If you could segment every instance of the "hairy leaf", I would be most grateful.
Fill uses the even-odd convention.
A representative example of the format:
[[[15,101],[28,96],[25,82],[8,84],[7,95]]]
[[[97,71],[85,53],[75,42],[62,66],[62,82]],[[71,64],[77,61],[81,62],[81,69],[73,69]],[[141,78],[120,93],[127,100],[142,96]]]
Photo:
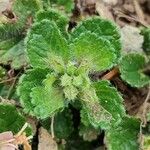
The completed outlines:
[[[104,39],[107,39],[111,44],[114,49],[115,49],[115,53],[116,53],[118,59],[120,56],[121,44],[120,39],[120,35],[118,27],[112,22],[98,17],[92,17],[86,20],[81,22],[73,31],[71,35],[71,39],[73,40],[77,38],[78,38],[78,36],[82,33],[89,31],[96,34],[99,38],[100,37]],[[87,42],[89,42],[88,40]]]
[[[26,61],[24,53],[24,45],[23,47],[21,46],[23,42],[19,42],[23,39],[26,32],[29,27],[30,22],[32,17],[34,17],[35,12],[39,9],[39,7],[36,0],[33,0],[32,2],[29,0],[17,0],[13,1],[9,1],[9,3],[3,11],[1,15],[0,16],[0,57],[2,57],[2,60],[1,58],[0,63],[2,63],[6,64],[7,62],[10,63],[11,63],[12,68],[19,69],[22,65],[26,64]],[[21,61],[19,65],[18,60]]]
[[[24,30],[25,28],[26,22],[28,22],[28,18],[32,16],[33,17],[35,13],[39,8],[39,7],[36,0],[31,0],[33,1],[27,0],[16,0],[12,2],[12,5],[10,2],[10,6],[7,6],[7,8],[8,10],[11,5],[11,7],[9,11],[11,12],[7,12],[6,8],[5,10],[6,12],[1,15],[0,18],[0,41],[3,40],[11,38],[15,36],[20,36]],[[9,17],[10,15],[10,19]],[[4,15],[5,14],[7,15]]]
[[[114,50],[111,45],[108,41],[99,37],[94,33],[87,32],[82,34],[77,38],[76,38],[70,46],[75,57],[79,62],[85,61],[91,69],[98,71],[99,71],[105,70],[110,68],[114,65],[116,58],[116,54],[115,56]]]
[[[117,126],[112,126],[108,131],[107,129],[106,136],[106,145],[108,149],[109,150],[138,150],[139,148],[138,140],[138,136],[140,129],[140,123],[137,119],[133,118],[125,117],[120,124],[116,125]]]
[[[77,97],[78,93],[79,93],[77,88],[75,86],[71,85],[72,86],[68,86],[64,87],[63,91],[65,95],[65,98],[69,100],[75,100]]]
[[[90,120],[89,122],[88,114],[84,107],[80,110],[80,114],[81,122],[82,124],[87,127],[91,125]]]
[[[42,69],[36,68],[38,69],[29,70],[25,73],[27,74],[22,75],[22,76],[19,81],[19,85],[17,89],[17,92],[20,97],[20,101],[23,107],[24,107],[24,111],[27,113],[29,113],[33,115],[33,104],[31,103],[31,99],[30,94],[32,90],[32,88],[34,88],[38,86],[41,86],[42,85],[42,81],[45,79],[47,74],[49,70],[43,69]]]
[[[10,49],[15,45],[20,42],[20,41],[22,38],[23,37],[18,38],[20,37],[14,37],[4,40],[0,40],[0,56],[4,53],[6,53],[4,52]]]
[[[57,26],[53,21],[46,20],[42,20],[42,21],[33,25],[27,37],[27,52],[30,62],[33,67],[37,67],[45,68],[49,66],[49,63],[52,61],[48,58],[53,55],[59,56],[62,56],[63,59],[67,60],[68,56],[69,58],[69,53],[68,49],[67,42],[62,35]],[[37,65],[38,63],[38,66]]]
[[[24,117],[16,110],[15,106],[9,104],[5,104],[1,103],[0,106],[0,133],[3,132],[7,131],[11,131],[15,134],[18,133],[26,122]],[[29,136],[31,134],[31,130],[28,126],[25,131]]]
[[[144,57],[145,56],[143,56],[139,54],[127,54],[129,55],[125,55],[122,59],[120,65],[121,78],[129,84],[134,87],[142,87],[149,83],[150,83],[150,78],[143,73],[144,70],[143,70],[146,63],[146,61]]]
[[[74,86],[79,88],[82,87],[83,83],[83,76],[81,75],[77,75],[79,76],[73,76],[73,80],[72,83]]]
[[[65,110],[57,114],[56,115],[54,119],[54,131],[57,138],[62,139],[67,139],[73,131],[74,128],[73,127],[72,115],[70,110],[69,109],[65,109]]]
[[[55,87],[53,87],[53,84],[55,80],[55,76],[54,78],[53,74],[48,74],[46,78],[43,82],[43,84],[45,85],[32,88],[32,91],[30,95],[31,97],[31,103],[33,104],[34,108],[34,112],[35,116],[41,119],[44,119],[50,117],[56,113],[61,109],[63,109],[64,105],[64,99],[63,95],[59,89]]]
[[[17,69],[18,69],[27,64],[27,59],[25,55],[25,49],[24,42],[23,40],[21,41],[12,47],[8,50],[3,51],[3,53],[1,54],[0,55],[2,55],[1,57],[0,63],[7,64],[9,64],[10,63],[12,68]]]
[[[65,73],[62,77],[61,75],[60,82],[61,80],[61,86],[63,86],[63,87],[72,85],[72,77]]]
[[[44,87],[36,87],[32,89],[31,96],[32,100],[31,101],[34,106],[34,113],[37,118],[44,119],[55,114],[56,112],[64,107],[63,99],[62,95],[59,94],[57,90],[53,89],[52,88],[51,92],[46,90]]]
[[[98,98],[96,94],[95,89],[91,88],[84,90],[83,93],[81,97],[81,98],[83,102],[83,106],[82,111],[85,111],[84,113],[82,112],[82,122],[86,125],[88,125],[88,121],[86,115],[84,114],[87,114],[89,121],[91,124],[92,125],[96,128],[100,127],[104,129],[108,127],[112,119],[112,115],[105,109],[100,104]],[[86,118],[83,118],[84,117]]]
[[[104,109],[105,109],[113,116],[111,117],[117,121],[121,120],[122,117],[125,116],[125,109],[123,105],[123,100],[120,94],[117,90],[116,88],[110,86],[110,83],[107,81],[98,81],[100,82],[95,82],[94,85],[96,92],[97,95],[99,99],[100,105],[102,105]]]
[[[74,75],[75,71],[76,73],[77,67],[75,65],[75,63],[71,61],[68,61],[68,64],[66,66],[66,73],[69,75]]]
[[[48,56],[50,61],[47,62],[47,63],[52,70],[57,74],[61,74],[64,73],[65,69],[65,64],[62,58],[63,57],[52,55],[50,55]]]
[[[73,131],[74,129],[73,125],[72,114],[70,110],[69,109],[65,109],[61,112],[58,112],[54,117],[54,125],[53,123],[54,129],[54,133],[56,138],[61,139],[68,139],[70,135]],[[50,133],[51,131],[50,125],[51,123],[51,118],[48,118],[41,121],[42,126],[48,130]]]
[[[67,37],[68,36],[67,31],[67,27],[69,20],[67,17],[58,11],[54,9],[47,9],[49,10],[44,11],[46,10],[41,10],[37,13],[36,18],[37,22],[43,20],[43,19],[47,19],[51,21],[55,21],[56,24],[60,30],[63,34],[64,35]]]
[[[84,107],[84,112],[85,110],[88,116],[89,121],[93,127],[97,128],[100,127],[103,129],[107,129],[109,126],[112,119],[111,114],[108,114],[110,113],[106,111],[99,103],[100,102],[90,102],[86,103]]]

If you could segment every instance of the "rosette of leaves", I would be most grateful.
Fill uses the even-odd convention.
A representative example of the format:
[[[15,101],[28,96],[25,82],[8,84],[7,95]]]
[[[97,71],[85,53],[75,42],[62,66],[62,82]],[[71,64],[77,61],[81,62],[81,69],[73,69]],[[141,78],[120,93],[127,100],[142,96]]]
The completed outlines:
[[[64,120],[62,115],[69,105],[72,105],[75,101],[79,102],[81,106],[79,107],[80,111],[81,123],[85,128],[80,130],[80,135],[84,137],[89,130],[92,134],[101,128],[106,130],[106,142],[108,149],[112,150],[116,148],[119,149],[120,143],[124,143],[121,148],[123,150],[127,147],[130,149],[135,149],[139,146],[137,142],[139,129],[139,122],[134,118],[130,118],[126,115],[122,97],[115,87],[112,87],[111,82],[103,80],[98,82],[92,82],[89,76],[90,72],[95,71],[105,71],[110,69],[117,64],[120,57],[120,51],[121,47],[120,40],[120,35],[116,26],[108,21],[97,17],[94,17],[84,21],[77,26],[69,35],[69,39],[66,38],[58,23],[55,19],[51,19],[51,14],[47,15],[47,12],[42,12],[40,18],[42,19],[37,19],[29,31],[26,40],[26,53],[32,69],[27,70],[25,74],[20,79],[18,87],[18,93],[20,97],[21,103],[26,113],[35,116],[40,119],[45,119],[53,116],[60,119],[55,121],[58,122]],[[120,69],[121,75],[127,71],[129,72],[129,76],[133,73],[143,85],[145,85],[145,79],[141,81],[141,76],[139,79],[139,70],[144,64],[142,55],[134,57],[131,53],[132,60],[128,60],[128,56],[124,56],[121,61]],[[58,134],[62,139],[62,127],[65,127],[66,132],[69,133],[66,126],[70,127],[72,119],[68,114],[69,118],[63,126],[54,127],[59,134]],[[132,71],[134,65],[133,60],[137,63],[133,72]],[[117,144],[113,141],[113,139],[119,140]],[[131,72],[127,69],[131,66]],[[94,138],[96,138],[97,134],[94,134]],[[137,65],[140,61],[141,65]],[[62,18],[57,16],[57,19]],[[124,134],[126,138],[123,138]]]
[[[21,103],[26,113],[35,116],[40,119],[45,119],[49,117],[56,116],[68,107],[68,104],[72,105],[72,102],[79,101],[81,104],[80,117],[81,115],[81,122],[84,126],[88,127],[92,126],[96,129],[102,128],[103,129],[109,130],[114,123],[120,124],[123,120],[121,119],[126,116],[125,109],[123,105],[123,100],[119,92],[115,88],[111,86],[110,82],[105,80],[97,82],[92,82],[89,76],[90,72],[95,71],[105,71],[110,69],[117,64],[120,56],[121,45],[120,42],[120,35],[118,29],[115,24],[103,19],[97,17],[93,17],[80,23],[69,35],[70,39],[66,39],[60,28],[55,20],[40,16],[41,19],[36,21],[29,31],[26,40],[26,52],[32,69],[27,70],[25,74],[20,79],[18,87],[18,93],[20,97]]]
[[[0,106],[0,133],[8,131],[12,131],[14,133],[12,134],[17,134],[21,129],[26,122],[25,118],[16,110],[15,106],[9,104],[5,104],[1,103]],[[29,127],[28,126],[25,130],[25,131],[27,135],[31,135],[32,131],[31,133],[31,128]]]

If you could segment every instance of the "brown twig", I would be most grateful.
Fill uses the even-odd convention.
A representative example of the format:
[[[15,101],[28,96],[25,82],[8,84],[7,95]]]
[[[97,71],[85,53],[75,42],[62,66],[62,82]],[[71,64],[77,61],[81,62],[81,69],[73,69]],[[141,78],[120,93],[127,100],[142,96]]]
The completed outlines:
[[[9,98],[13,88],[14,88],[17,78],[18,77],[16,77],[13,82],[11,86],[8,91],[6,98],[7,100]]]
[[[6,98],[8,99],[11,93],[13,88],[14,88],[16,82],[21,72],[19,72],[14,79],[13,84],[12,82],[11,86],[8,91]]]
[[[117,68],[115,68],[109,72],[102,77],[101,79],[106,80],[110,80],[119,73],[119,69]]]
[[[138,1],[137,0],[133,0],[134,7],[139,20],[143,21],[142,22],[146,24],[145,20],[144,19],[144,15],[142,10],[140,6]]]
[[[141,20],[140,20],[134,16],[130,16],[125,14],[121,11],[119,10],[115,10],[115,14],[116,13],[118,19],[121,18],[125,18],[129,20],[132,20],[139,23],[145,27],[149,27],[149,26],[144,20],[144,22]]]
[[[8,82],[16,79],[16,77],[12,77],[12,78],[6,80],[2,80],[0,83],[0,84]]]

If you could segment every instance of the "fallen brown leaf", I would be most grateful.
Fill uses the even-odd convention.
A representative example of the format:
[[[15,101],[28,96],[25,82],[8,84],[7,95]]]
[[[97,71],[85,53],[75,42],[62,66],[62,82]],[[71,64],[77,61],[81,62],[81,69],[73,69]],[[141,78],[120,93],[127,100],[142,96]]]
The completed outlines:
[[[38,136],[39,139],[38,150],[58,150],[57,144],[52,137],[48,132],[47,130],[41,127],[39,130],[39,138]]]
[[[111,11],[109,6],[105,4],[101,1],[97,0],[96,3],[96,10],[101,17],[107,19],[109,19],[114,21],[114,19]]]
[[[9,141],[13,139],[13,133],[11,131],[7,131],[7,132],[0,133],[0,150],[15,150],[15,147],[12,146],[14,145],[10,145],[13,143],[9,142]]]

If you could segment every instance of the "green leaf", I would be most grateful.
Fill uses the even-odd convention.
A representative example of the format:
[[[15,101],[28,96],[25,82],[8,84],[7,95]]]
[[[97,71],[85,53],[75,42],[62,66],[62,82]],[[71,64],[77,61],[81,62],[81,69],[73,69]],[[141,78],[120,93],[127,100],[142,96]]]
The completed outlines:
[[[63,85],[63,87],[72,85],[72,77],[65,73],[64,75],[60,77],[61,85],[62,87]]]
[[[54,117],[54,125],[53,123],[54,129],[54,133],[56,138],[59,139],[68,139],[70,135],[73,131],[74,130],[72,116],[73,118],[72,113],[70,109],[65,109],[61,112],[58,112]],[[48,130],[50,133],[51,131],[50,125],[51,123],[51,118],[48,118],[41,121],[42,126]]]
[[[114,65],[116,58],[116,54],[115,56],[114,50],[111,45],[110,42],[100,37],[99,37],[94,33],[87,32],[82,34],[77,38],[76,38],[70,46],[70,48],[71,48],[75,58],[80,62],[84,61],[88,64],[89,68],[94,70],[96,71],[100,71],[104,70],[109,69]]]
[[[0,82],[2,78],[5,77],[6,73],[6,70],[2,67],[0,65]]]
[[[18,133],[26,122],[25,118],[16,110],[15,106],[9,104],[5,104],[1,103],[0,106],[0,134],[1,132],[12,131],[14,135],[15,134]],[[31,128],[29,127],[27,127],[25,131],[28,134],[26,135],[31,135],[32,131],[31,133]]]
[[[89,121],[93,127],[94,126],[96,128],[101,127],[103,129],[108,128],[110,123],[112,119],[112,115],[105,109],[104,108],[104,107],[100,105],[98,98],[96,94],[96,92],[94,88],[90,87],[89,89],[86,88],[83,92],[82,90],[82,95],[80,97],[83,102],[82,101],[83,105],[82,111],[85,111],[84,113],[82,112],[82,117],[81,115],[82,121],[85,125],[89,125],[88,124],[87,116],[88,116]],[[86,116],[85,114],[86,114],[88,115]]]
[[[42,69],[36,68],[38,69],[29,70],[25,73],[27,74],[22,75],[19,81],[19,86],[18,84],[17,92],[20,97],[20,101],[23,107],[24,107],[24,111],[29,114],[34,115],[33,112],[33,104],[31,102],[31,98],[30,94],[32,90],[32,88],[39,86],[41,86],[43,81],[46,77],[46,76],[49,71],[48,69],[46,70],[47,69]]]
[[[54,78],[53,74],[48,74],[46,78],[43,82],[44,86],[40,86],[32,88],[32,91],[30,95],[31,97],[31,103],[33,104],[34,108],[34,113],[37,118],[44,119],[52,116],[60,110],[64,108],[64,99],[63,94],[57,87],[53,87],[53,84],[55,80],[55,76]]]
[[[137,119],[133,118],[125,117],[120,124],[116,125],[117,126],[113,126],[108,130],[106,132],[106,138],[105,136],[106,141],[106,145],[108,149],[109,150],[138,150],[139,148],[138,139],[138,135],[140,131],[140,123]]]
[[[75,83],[75,79],[77,78],[73,78],[76,76],[69,76],[69,75],[65,73],[63,76],[62,75],[60,79],[61,83],[62,88],[63,86],[63,91],[66,99],[71,100],[72,100],[76,99],[79,92],[77,88],[78,83]]]
[[[7,50],[11,49],[11,48],[19,42],[21,42],[19,41],[23,38],[21,37],[14,37],[4,40],[0,40],[0,56]]]
[[[24,42],[23,40],[21,41],[12,47],[8,50],[3,51],[2,55],[1,53],[1,58],[0,63],[7,64],[11,64],[11,67],[15,69],[18,69],[22,67],[23,66],[27,65],[27,59],[25,55],[25,49]]]
[[[50,65],[48,64],[52,61],[48,58],[51,56],[52,57],[53,55],[60,56],[66,61],[68,60],[69,54],[67,42],[64,37],[63,37],[56,24],[52,21],[46,20],[42,20],[42,21],[33,25],[27,37],[27,52],[30,62],[33,67],[47,68]]]
[[[89,122],[88,114],[84,107],[80,110],[80,114],[81,122],[82,124],[87,127],[91,125],[90,120]]]
[[[12,7],[9,1],[9,5],[11,6],[12,15],[16,16],[15,20],[12,22],[10,18],[2,14],[0,17],[0,41],[3,40],[5,40],[13,37],[20,36],[27,26],[26,25],[28,18],[32,16],[33,18],[35,13],[39,8],[39,7],[36,0],[16,0],[12,3]]]
[[[123,104],[123,100],[120,93],[118,92],[116,88],[112,87],[111,86],[109,82],[107,81],[98,81],[100,82],[95,82],[94,85],[96,92],[97,95],[99,99],[100,105],[111,114],[113,119],[117,121],[121,120],[124,115],[125,117],[125,108]]]
[[[77,88],[75,86],[71,85],[69,86],[64,87],[63,91],[65,95],[65,98],[69,100],[75,100],[76,99],[79,92]]]
[[[98,101],[96,102],[87,102],[83,108],[86,112],[88,116],[89,121],[93,127],[97,128],[99,127],[103,129],[107,129],[109,126],[112,119],[111,114],[104,109],[99,103]]]
[[[14,68],[18,66],[19,65],[15,65],[19,63],[16,63],[19,57],[21,57],[22,61],[23,60],[22,62],[26,61],[24,59],[25,55],[24,57],[24,48],[23,41],[20,40],[23,40],[22,37],[13,37],[5,40],[1,40],[0,38],[0,59],[1,57],[0,62],[2,64],[6,64],[6,65],[10,63],[12,68],[14,67]],[[21,50],[18,48],[23,47]],[[20,68],[21,66],[22,65],[24,65],[20,63]],[[15,57],[18,56],[17,58]],[[16,69],[18,69],[17,67]]]
[[[66,72],[67,74],[72,75],[76,72],[77,68],[75,65],[75,63],[71,61],[68,61],[66,68]]]
[[[46,10],[42,10],[37,13],[36,18],[37,22],[44,20],[42,19],[47,19],[51,21],[54,21],[60,30],[63,34],[64,35],[67,37],[68,36],[67,32],[67,28],[69,20],[67,17],[60,12],[54,9],[47,9],[49,10],[44,11]]]
[[[24,38],[26,32],[29,27],[28,23],[29,19],[34,17],[35,12],[39,9],[39,7],[36,0],[31,0],[33,1],[27,0],[16,0],[12,2],[8,1],[7,8],[5,8],[3,14],[1,11],[0,20],[0,57],[2,57],[0,61],[0,63],[2,63],[6,64],[7,62],[10,63],[11,63],[12,68],[17,69],[18,69],[23,66],[25,62],[26,65],[26,61],[24,53],[24,45],[23,47],[20,45],[23,45],[23,42],[19,42]],[[10,9],[10,11],[8,13],[6,9]],[[19,65],[18,61],[19,59],[20,63]]]
[[[72,115],[70,110],[66,109],[64,111],[60,112],[57,114],[56,115],[54,119],[54,128],[55,136],[60,139],[67,139],[73,131],[74,127],[73,126]]]
[[[143,48],[146,53],[146,54],[150,55],[150,28],[145,28],[141,31],[143,32],[141,33],[144,37],[144,39]]]
[[[62,58],[63,57],[52,55],[50,55],[48,56],[50,61],[47,62],[47,63],[52,70],[57,74],[61,74],[65,72],[65,64]]]
[[[120,56],[121,45],[120,38],[120,33],[119,29],[116,25],[116,24],[108,20],[103,19],[99,17],[91,17],[86,20],[81,22],[73,31],[71,35],[71,39],[73,40],[77,38],[78,38],[79,35],[88,31],[92,32],[90,33],[94,33],[99,37],[100,37],[109,41],[114,49],[115,49],[115,53],[117,56],[118,59]],[[86,42],[88,42],[93,39],[91,37],[91,39]]]
[[[150,84],[150,78],[143,73],[144,69],[144,67],[146,63],[145,57],[139,54],[127,54],[129,55],[125,55],[122,59],[119,67],[121,74],[121,78],[129,84],[134,87],[142,87],[148,84],[149,82]]]
[[[79,88],[83,86],[83,79],[82,75],[77,75],[79,76],[73,76],[73,80],[72,83],[74,86]]]

